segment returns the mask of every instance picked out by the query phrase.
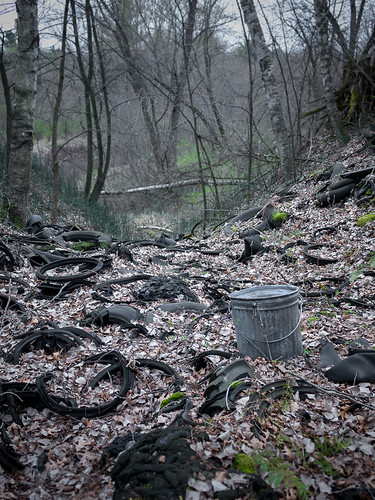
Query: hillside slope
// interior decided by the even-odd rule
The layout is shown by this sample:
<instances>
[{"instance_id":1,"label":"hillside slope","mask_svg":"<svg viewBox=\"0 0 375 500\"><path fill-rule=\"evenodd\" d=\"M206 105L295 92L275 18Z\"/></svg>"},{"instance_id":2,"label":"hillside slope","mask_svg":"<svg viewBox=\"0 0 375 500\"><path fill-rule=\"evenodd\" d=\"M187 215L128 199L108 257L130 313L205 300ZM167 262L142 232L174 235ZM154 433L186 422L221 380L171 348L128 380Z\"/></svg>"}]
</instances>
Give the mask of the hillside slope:
<instances>
[{"instance_id":1,"label":"hillside slope","mask_svg":"<svg viewBox=\"0 0 375 500\"><path fill-rule=\"evenodd\" d=\"M156 241L114 242L99 233L92 234L97 248L90 252L60 234L70 228L44 228L44 239L2 227L2 302L0 394L3 442L0 448L0 462L5 469L0 479L0 499L112 498L117 486L115 498L301 498L356 498L360 491L369 499L374 494L373 459L374 447L375 353L374 219L359 219L374 212L373 173L368 172L343 201L321 207L315 199L318 171L285 192L276 193L255 219L219 226L207 236L174 242L162 236ZM304 353L290 359L244 358L236 375L244 385L230 384L230 373L219 390L225 390L215 401L208 401L215 393L215 378L209 375L219 366L227 366L239 359L236 344L236 326L231 316L229 293L258 285L297 285L302 303L301 330ZM346 148L330 154L320 168L320 174L339 162L343 164L342 174L374 167L373 152L355 140ZM263 229L258 240L250 230L275 211L288 216L274 229ZM328 378L326 372L350 354L366 355ZM83 259L40 269L46 254ZM123 454L110 478L118 452L133 446L131 453ZM111 368L91 386L92 379L107 366ZM114 439L123 437L113 448L105 449ZM77 327L96 337L87 339ZM265 497L263 479L271 488ZM332 381L346 375L348 382ZM158 430L146 440L142 435Z\"/></svg>"}]
</instances>

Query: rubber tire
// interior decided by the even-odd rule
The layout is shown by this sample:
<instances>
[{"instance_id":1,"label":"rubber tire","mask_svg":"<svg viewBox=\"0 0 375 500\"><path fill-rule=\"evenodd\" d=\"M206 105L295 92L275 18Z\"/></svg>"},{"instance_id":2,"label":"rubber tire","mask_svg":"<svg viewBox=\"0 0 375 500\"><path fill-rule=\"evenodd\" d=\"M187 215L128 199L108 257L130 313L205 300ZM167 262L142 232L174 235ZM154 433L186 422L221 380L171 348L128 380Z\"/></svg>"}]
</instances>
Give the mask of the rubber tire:
<instances>
[{"instance_id":1,"label":"rubber tire","mask_svg":"<svg viewBox=\"0 0 375 500\"><path fill-rule=\"evenodd\" d=\"M94 258L82 257L78 257L76 258L70 258L62 259L56 262L52 262L40 267L36 272L36 276L40 279L44 281L61 282L67 282L76 280L80 280L86 278L95 274L103 267L103 261ZM52 269L66 265L73 265L76 264L92 264L94 268L73 275L69 275L52 277L45 275L46 272Z\"/></svg>"}]
</instances>

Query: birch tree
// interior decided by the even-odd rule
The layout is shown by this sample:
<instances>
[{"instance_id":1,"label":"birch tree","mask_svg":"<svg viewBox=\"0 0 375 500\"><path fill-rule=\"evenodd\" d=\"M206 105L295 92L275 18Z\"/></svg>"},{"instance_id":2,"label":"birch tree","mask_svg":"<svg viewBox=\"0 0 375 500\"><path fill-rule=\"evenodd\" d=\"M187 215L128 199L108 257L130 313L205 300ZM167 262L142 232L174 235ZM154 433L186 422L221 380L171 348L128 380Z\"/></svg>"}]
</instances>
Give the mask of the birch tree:
<instances>
[{"instance_id":1,"label":"birch tree","mask_svg":"<svg viewBox=\"0 0 375 500\"><path fill-rule=\"evenodd\" d=\"M295 172L289 139L278 90L272 62L271 54L268 48L262 28L257 14L253 0L240 0L243 15L250 34L253 49L261 74L264 91L266 96L269 115L276 144L280 160L282 173L284 180L291 179L295 177Z\"/></svg>"},{"instance_id":2,"label":"birch tree","mask_svg":"<svg viewBox=\"0 0 375 500\"><path fill-rule=\"evenodd\" d=\"M8 215L11 222L24 226L26 221L30 184L33 144L33 134L37 76L37 64L39 52L39 42L37 0L16 0L16 6L18 18L17 25L18 38L17 57L17 64L12 102L12 124L10 138L10 146L9 161L6 176L6 190L3 202L3 209Z\"/></svg>"}]
</instances>

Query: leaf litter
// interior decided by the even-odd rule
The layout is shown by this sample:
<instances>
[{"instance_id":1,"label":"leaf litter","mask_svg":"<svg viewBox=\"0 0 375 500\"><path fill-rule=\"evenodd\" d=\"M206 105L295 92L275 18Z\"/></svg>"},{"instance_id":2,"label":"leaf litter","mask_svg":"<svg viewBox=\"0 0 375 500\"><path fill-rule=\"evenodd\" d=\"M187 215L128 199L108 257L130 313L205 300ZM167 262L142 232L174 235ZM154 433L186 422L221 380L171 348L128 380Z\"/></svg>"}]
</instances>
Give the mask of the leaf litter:
<instances>
[{"instance_id":1,"label":"leaf litter","mask_svg":"<svg viewBox=\"0 0 375 500\"><path fill-rule=\"evenodd\" d=\"M114 254L111 268L104 269L94 278L96 283L144 273L154 277L179 274L189 292L208 308L205 312L182 310L171 313L158 309L165 302L185 300L184 294L152 300L137 300L137 294L145 288L145 280L123 285L115 284L110 299L137 307L141 315L139 322L148 331L134 336L123 325L113 324L102 326L84 325L87 331L98 336L104 345L97 348L89 339L65 352L47 353L33 350L21 354L19 366L6 363L6 357L18 343L16 336L29 330L41 321L80 327L85 315L103 305L92 297L92 287L78 288L63 299L42 299L17 292L11 282L0 281L0 293L12 295L26 309L27 321L22 321L14 311L4 310L1 320L0 383L19 381L33 384L39 376L52 371L53 377L47 384L49 393L66 398L74 398L79 406L101 405L116 396L122 380L113 372L92 389L88 383L104 366L86 365L85 360L96 353L115 350L123 354L135 375L135 382L115 410L101 417L76 419L43 409L27 407L19 410L22 426L12 421L5 404L0 409L3 426L24 468L19 471L4 471L0 479L0 499L94 498L107 499L113 497L115 486L110 474L114 461L110 459L103 468L99 465L104 449L115 439L130 433L134 435L175 425L182 409L163 413L160 404L177 390L171 377L155 369L136 366L136 359L147 358L166 363L180 376L180 390L191 402L189 417L208 437L203 441L192 437L190 446L205 464L213 461L221 467L211 478L200 473L190 478L188 498L216 498L222 490L246 486L246 474L230 469L239 452L255 458L258 473L284 499L301 498L338 498L338 491L374 488L373 464L375 391L373 383L341 384L330 382L319 367L322 340L329 340L342 360L347 355L350 342L365 338L370 349L375 347L375 296L374 275L364 273L373 254L374 221L360 228L356 221L374 208L358 203L354 195L336 205L320 208L314 200L315 176L311 174L294 186L297 194L287 202L274 194L272 202L278 210L289 215L280 228L262 233L263 244L268 250L253 256L245 265L237 261L243 250L243 239L237 235L252 226L249 222L237 223L231 235L219 228L203 240L195 239L179 242L184 251L148 246L133 246L133 262ZM219 296L229 306L226 290L234 291L251 286L296 283L304 291L321 291L320 296L304 297L301 326L304 354L288 360L270 361L263 358L245 358L255 369L252 385L236 400L235 410L222 410L210 418L199 414L210 371L229 362L216 355L207 355L207 365L196 372L191 361L196 355L208 350L222 350L237 355L235 327L229 309L209 309ZM278 380L299 381L316 389L314 393L287 392L278 399L265 400L266 408L260 416L256 406L249 411L249 399L265 386ZM289 255L294 260L286 262L277 250L297 240L323 245L311 252L318 257L337 260L323 266L310 263L304 258L302 246L291 246ZM24 260L25 266L12 269L9 276L25 281L34 292L38 284L34 269ZM356 277L330 298L324 294L328 278L348 278L354 270ZM341 151L344 165L354 163L359 170L368 160L362 156L345 158L354 144ZM369 307L337 301L343 298L358 299ZM152 259L155 254L165 258L166 265ZM330 226L336 230L316 233L317 229ZM203 241L205 248L216 252L200 252ZM11 229L3 227L3 235L11 233ZM285 475L277 475L277 466ZM152 321L145 320L152 313Z\"/></svg>"}]
</instances>

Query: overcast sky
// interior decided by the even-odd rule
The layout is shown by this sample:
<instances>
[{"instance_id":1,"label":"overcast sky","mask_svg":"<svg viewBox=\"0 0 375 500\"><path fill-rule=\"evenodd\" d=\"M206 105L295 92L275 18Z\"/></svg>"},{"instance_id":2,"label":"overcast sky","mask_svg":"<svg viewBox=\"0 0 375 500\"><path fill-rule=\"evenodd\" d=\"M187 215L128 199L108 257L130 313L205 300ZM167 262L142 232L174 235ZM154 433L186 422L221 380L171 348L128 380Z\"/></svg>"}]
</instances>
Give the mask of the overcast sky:
<instances>
[{"instance_id":1,"label":"overcast sky","mask_svg":"<svg viewBox=\"0 0 375 500\"><path fill-rule=\"evenodd\" d=\"M14 22L16 15L15 2L3 2L5 3L1 5L0 10L0 27L5 31L10 30L14 28Z\"/></svg>"},{"instance_id":2,"label":"overcast sky","mask_svg":"<svg viewBox=\"0 0 375 500\"><path fill-rule=\"evenodd\" d=\"M7 0L5 2L0 0L1 5L0 8L0 27L4 31L10 30L14 29L15 24L16 14L15 1L11 1ZM238 14L238 10L236 0L226 0L225 3L227 6L230 13ZM49 3L51 7L56 7L62 4L61 0L48 0L42 3ZM242 30L240 22L233 24L233 29L241 33Z\"/></svg>"}]
</instances>

